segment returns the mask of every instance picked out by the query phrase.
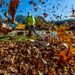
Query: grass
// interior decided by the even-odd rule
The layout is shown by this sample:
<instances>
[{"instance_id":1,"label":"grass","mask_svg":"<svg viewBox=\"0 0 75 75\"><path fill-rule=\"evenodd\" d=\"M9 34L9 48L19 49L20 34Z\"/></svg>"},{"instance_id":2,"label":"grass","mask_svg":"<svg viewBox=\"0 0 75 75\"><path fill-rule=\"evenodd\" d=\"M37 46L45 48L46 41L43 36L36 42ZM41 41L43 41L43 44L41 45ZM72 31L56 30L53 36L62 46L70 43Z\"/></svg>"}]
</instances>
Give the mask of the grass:
<instances>
[{"instance_id":1,"label":"grass","mask_svg":"<svg viewBox=\"0 0 75 75\"><path fill-rule=\"evenodd\" d=\"M27 36L23 35L18 35L14 34L16 35L12 36L13 40L11 40L12 42L16 42L19 41L24 42L29 39L33 39L35 40L36 38L36 36L32 36L29 38ZM7 42L9 42L10 40L9 39L10 35L2 36L4 35L0 36L0 41Z\"/></svg>"}]
</instances>

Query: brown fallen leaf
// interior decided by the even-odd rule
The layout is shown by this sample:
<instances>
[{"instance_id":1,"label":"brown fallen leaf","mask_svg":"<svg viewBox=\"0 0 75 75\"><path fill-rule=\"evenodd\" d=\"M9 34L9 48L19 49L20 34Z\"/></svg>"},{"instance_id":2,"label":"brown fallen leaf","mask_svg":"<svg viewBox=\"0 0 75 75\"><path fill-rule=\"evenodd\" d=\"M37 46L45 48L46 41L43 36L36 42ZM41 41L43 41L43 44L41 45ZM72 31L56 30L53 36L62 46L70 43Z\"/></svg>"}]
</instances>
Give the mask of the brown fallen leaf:
<instances>
[{"instance_id":1,"label":"brown fallen leaf","mask_svg":"<svg viewBox=\"0 0 75 75\"><path fill-rule=\"evenodd\" d=\"M31 6L36 6L36 3L32 1L29 2L29 4L33 5Z\"/></svg>"},{"instance_id":2,"label":"brown fallen leaf","mask_svg":"<svg viewBox=\"0 0 75 75\"><path fill-rule=\"evenodd\" d=\"M11 14L13 21L15 16L16 10L17 9L19 2L20 4L20 0L11 0L10 3L9 5L8 3L9 11L8 9L8 14L10 14L10 16Z\"/></svg>"},{"instance_id":3,"label":"brown fallen leaf","mask_svg":"<svg viewBox=\"0 0 75 75\"><path fill-rule=\"evenodd\" d=\"M73 9L72 11L72 15L70 16L75 18L75 14L74 13L75 11Z\"/></svg>"},{"instance_id":4,"label":"brown fallen leaf","mask_svg":"<svg viewBox=\"0 0 75 75\"><path fill-rule=\"evenodd\" d=\"M39 0L39 2L42 2L42 0Z\"/></svg>"},{"instance_id":5,"label":"brown fallen leaf","mask_svg":"<svg viewBox=\"0 0 75 75\"><path fill-rule=\"evenodd\" d=\"M44 12L43 14L45 18L49 15L48 14Z\"/></svg>"},{"instance_id":6,"label":"brown fallen leaf","mask_svg":"<svg viewBox=\"0 0 75 75\"><path fill-rule=\"evenodd\" d=\"M44 4L46 3L41 0L38 1L42 4Z\"/></svg>"},{"instance_id":7,"label":"brown fallen leaf","mask_svg":"<svg viewBox=\"0 0 75 75\"><path fill-rule=\"evenodd\" d=\"M34 11L37 11L37 8L34 8Z\"/></svg>"},{"instance_id":8,"label":"brown fallen leaf","mask_svg":"<svg viewBox=\"0 0 75 75\"><path fill-rule=\"evenodd\" d=\"M75 35L75 30L72 31L73 35L74 37Z\"/></svg>"},{"instance_id":9,"label":"brown fallen leaf","mask_svg":"<svg viewBox=\"0 0 75 75\"><path fill-rule=\"evenodd\" d=\"M5 35L7 35L10 31L11 33L12 29L4 28L3 29L0 25L0 32L4 34Z\"/></svg>"},{"instance_id":10,"label":"brown fallen leaf","mask_svg":"<svg viewBox=\"0 0 75 75\"><path fill-rule=\"evenodd\" d=\"M1 0L0 2L0 6L1 8L4 3L4 0Z\"/></svg>"},{"instance_id":11,"label":"brown fallen leaf","mask_svg":"<svg viewBox=\"0 0 75 75\"><path fill-rule=\"evenodd\" d=\"M42 4L45 4L45 2L42 2Z\"/></svg>"}]
</instances>

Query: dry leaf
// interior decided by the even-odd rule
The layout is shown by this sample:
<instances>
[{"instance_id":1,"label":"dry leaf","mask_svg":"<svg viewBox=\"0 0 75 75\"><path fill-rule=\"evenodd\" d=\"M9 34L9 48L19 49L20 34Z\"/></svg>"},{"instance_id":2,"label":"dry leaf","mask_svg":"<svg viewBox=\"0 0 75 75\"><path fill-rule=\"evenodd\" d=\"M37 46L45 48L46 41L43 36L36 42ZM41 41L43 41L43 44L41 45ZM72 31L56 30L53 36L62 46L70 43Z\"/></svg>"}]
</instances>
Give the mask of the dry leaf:
<instances>
[{"instance_id":1,"label":"dry leaf","mask_svg":"<svg viewBox=\"0 0 75 75\"><path fill-rule=\"evenodd\" d=\"M72 36L71 35L67 35L66 32L66 30L70 28L70 26L62 25L58 26L54 26L55 30L57 31L57 35L60 41L63 42L65 42L68 43L66 42L70 43L71 41Z\"/></svg>"},{"instance_id":2,"label":"dry leaf","mask_svg":"<svg viewBox=\"0 0 75 75\"><path fill-rule=\"evenodd\" d=\"M63 65L68 64L69 60L68 60L70 57L69 57L70 56L70 51L68 55L67 52L68 50L63 50L61 51L59 56L60 58L59 58L59 62L62 63ZM69 55L69 56L68 56Z\"/></svg>"},{"instance_id":3,"label":"dry leaf","mask_svg":"<svg viewBox=\"0 0 75 75\"><path fill-rule=\"evenodd\" d=\"M49 15L47 13L43 13L43 14L45 18Z\"/></svg>"},{"instance_id":4,"label":"dry leaf","mask_svg":"<svg viewBox=\"0 0 75 75\"><path fill-rule=\"evenodd\" d=\"M8 3L9 11L8 9L8 14L10 14L10 16L11 14L13 21L15 16L16 10L17 9L19 2L20 4L20 0L11 0L10 3L9 5Z\"/></svg>"},{"instance_id":5,"label":"dry leaf","mask_svg":"<svg viewBox=\"0 0 75 75\"><path fill-rule=\"evenodd\" d=\"M39 0L40 4L42 1L43 0Z\"/></svg>"},{"instance_id":6,"label":"dry leaf","mask_svg":"<svg viewBox=\"0 0 75 75\"><path fill-rule=\"evenodd\" d=\"M36 6L36 3L32 1L31 1L28 3L34 6Z\"/></svg>"},{"instance_id":7,"label":"dry leaf","mask_svg":"<svg viewBox=\"0 0 75 75\"><path fill-rule=\"evenodd\" d=\"M0 6L1 8L4 3L4 0L1 0L0 2Z\"/></svg>"},{"instance_id":8,"label":"dry leaf","mask_svg":"<svg viewBox=\"0 0 75 75\"><path fill-rule=\"evenodd\" d=\"M45 2L42 2L42 4L45 4Z\"/></svg>"},{"instance_id":9,"label":"dry leaf","mask_svg":"<svg viewBox=\"0 0 75 75\"><path fill-rule=\"evenodd\" d=\"M74 10L72 10L72 15L70 16L75 18Z\"/></svg>"},{"instance_id":10,"label":"dry leaf","mask_svg":"<svg viewBox=\"0 0 75 75\"><path fill-rule=\"evenodd\" d=\"M72 31L73 35L74 37L75 35L75 30Z\"/></svg>"},{"instance_id":11,"label":"dry leaf","mask_svg":"<svg viewBox=\"0 0 75 75\"><path fill-rule=\"evenodd\" d=\"M34 11L37 11L37 8L34 8Z\"/></svg>"},{"instance_id":12,"label":"dry leaf","mask_svg":"<svg viewBox=\"0 0 75 75\"><path fill-rule=\"evenodd\" d=\"M0 25L0 32L4 34L5 35L6 35L13 30L5 28L4 27L3 29Z\"/></svg>"},{"instance_id":13,"label":"dry leaf","mask_svg":"<svg viewBox=\"0 0 75 75\"><path fill-rule=\"evenodd\" d=\"M71 55L75 55L75 48L70 45L70 52L73 54Z\"/></svg>"}]
</instances>

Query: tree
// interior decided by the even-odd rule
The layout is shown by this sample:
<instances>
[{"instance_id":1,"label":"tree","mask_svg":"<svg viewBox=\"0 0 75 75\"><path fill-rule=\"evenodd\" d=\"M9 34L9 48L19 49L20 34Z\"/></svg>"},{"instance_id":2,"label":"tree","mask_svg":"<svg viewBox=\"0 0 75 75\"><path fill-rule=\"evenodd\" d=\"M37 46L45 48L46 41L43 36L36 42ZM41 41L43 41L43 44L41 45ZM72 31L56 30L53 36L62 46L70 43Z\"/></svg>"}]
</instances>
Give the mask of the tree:
<instances>
[{"instance_id":1,"label":"tree","mask_svg":"<svg viewBox=\"0 0 75 75\"><path fill-rule=\"evenodd\" d=\"M35 18L36 22L36 25L37 29L43 29L45 27L46 23L45 19L44 18L40 16L36 16Z\"/></svg>"},{"instance_id":2,"label":"tree","mask_svg":"<svg viewBox=\"0 0 75 75\"><path fill-rule=\"evenodd\" d=\"M51 22L51 26L55 26L56 25L54 21L52 20Z\"/></svg>"},{"instance_id":3,"label":"tree","mask_svg":"<svg viewBox=\"0 0 75 75\"><path fill-rule=\"evenodd\" d=\"M17 15L15 19L16 22L24 24L25 23L25 19L26 17L22 15Z\"/></svg>"}]
</instances>

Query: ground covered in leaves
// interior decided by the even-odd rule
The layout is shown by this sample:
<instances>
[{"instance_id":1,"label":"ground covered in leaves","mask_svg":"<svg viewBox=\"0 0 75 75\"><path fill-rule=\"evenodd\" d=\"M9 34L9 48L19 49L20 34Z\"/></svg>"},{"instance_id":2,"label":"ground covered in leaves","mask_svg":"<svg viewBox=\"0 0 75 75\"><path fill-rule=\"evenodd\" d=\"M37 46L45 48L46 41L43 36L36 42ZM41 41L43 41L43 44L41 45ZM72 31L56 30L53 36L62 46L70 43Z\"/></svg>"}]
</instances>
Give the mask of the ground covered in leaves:
<instances>
[{"instance_id":1,"label":"ground covered in leaves","mask_svg":"<svg viewBox=\"0 0 75 75\"><path fill-rule=\"evenodd\" d=\"M70 59L69 63L66 63L64 64L60 61L60 57L59 53L64 49L65 49L67 48L63 45L59 45L62 44L60 41L50 42L50 45L48 46L42 46L35 42L31 42L27 40L26 42L16 42L12 43L11 41L9 42L0 42L0 75L75 75L75 56L72 56Z\"/></svg>"}]
</instances>

